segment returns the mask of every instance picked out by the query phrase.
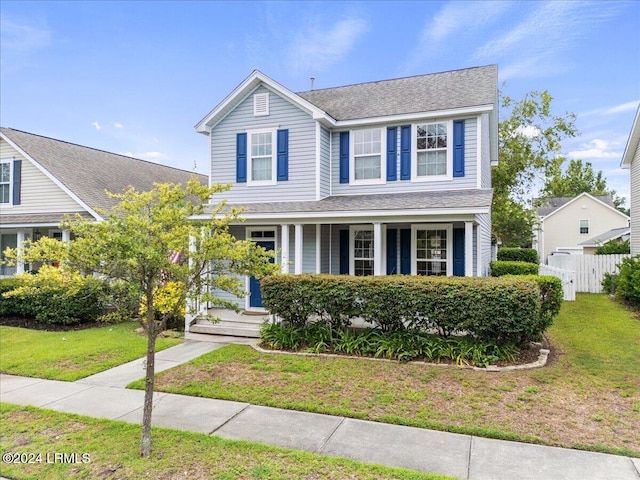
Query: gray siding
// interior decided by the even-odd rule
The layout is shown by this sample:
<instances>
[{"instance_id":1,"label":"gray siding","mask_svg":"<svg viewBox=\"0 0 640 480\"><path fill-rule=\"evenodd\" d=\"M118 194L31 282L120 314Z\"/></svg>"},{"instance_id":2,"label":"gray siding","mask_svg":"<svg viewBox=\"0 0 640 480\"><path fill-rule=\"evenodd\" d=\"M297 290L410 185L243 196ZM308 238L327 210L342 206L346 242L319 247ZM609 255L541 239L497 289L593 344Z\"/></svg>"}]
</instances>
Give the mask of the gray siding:
<instances>
[{"instance_id":1,"label":"gray siding","mask_svg":"<svg viewBox=\"0 0 640 480\"><path fill-rule=\"evenodd\" d=\"M213 290L212 293L215 296L224 300L235 303L239 308L244 309L245 307L245 301L244 297L238 298L231 294L227 292L220 290ZM246 238L244 225L230 225L229 232L238 240L243 240ZM245 277L240 277L244 286Z\"/></svg>"},{"instance_id":2,"label":"gray siding","mask_svg":"<svg viewBox=\"0 0 640 480\"><path fill-rule=\"evenodd\" d=\"M210 137L211 146L211 183L232 183L231 189L220 195L232 203L270 201L280 199L289 201L308 200L315 200L316 184L315 139L316 123L309 115L271 91L262 86L246 98L212 130ZM236 184L236 135L252 128L276 127L280 129L289 129L289 162L288 181L280 181L277 185L259 186L249 186L245 183ZM261 93L269 91L270 112L269 116L253 117L253 93Z\"/></svg>"},{"instance_id":3,"label":"gray siding","mask_svg":"<svg viewBox=\"0 0 640 480\"><path fill-rule=\"evenodd\" d=\"M302 269L303 273L316 273L316 225L303 225L303 256Z\"/></svg>"},{"instance_id":4,"label":"gray siding","mask_svg":"<svg viewBox=\"0 0 640 480\"><path fill-rule=\"evenodd\" d=\"M332 195L391 193L412 192L430 190L447 190L471 188L477 188L477 163L478 159L477 144L477 117L465 118L465 176L461 178L454 178L450 180L441 181L412 182L408 180L390 181L383 185L378 184L370 185L361 185L341 184L339 177L340 173L339 142L339 131L333 131L332 142L332 166L331 170L332 188ZM396 168L400 179L400 154L399 147L396 162ZM441 118L439 119L429 119L429 122L445 121L449 118ZM397 146L400 146L400 128L398 128ZM388 126L399 126L408 124L405 122ZM387 160L383 151L383 162ZM414 121L414 124L420 122Z\"/></svg>"},{"instance_id":5,"label":"gray siding","mask_svg":"<svg viewBox=\"0 0 640 480\"><path fill-rule=\"evenodd\" d=\"M490 123L489 114L482 114L480 121L482 137L481 142L481 188L491 188L491 169L490 146Z\"/></svg>"},{"instance_id":6,"label":"gray siding","mask_svg":"<svg viewBox=\"0 0 640 480\"><path fill-rule=\"evenodd\" d=\"M321 127L321 155L320 178L320 198L325 198L331 194L330 189L330 184L331 180L330 175L330 135L329 130L324 127Z\"/></svg>"},{"instance_id":7,"label":"gray siding","mask_svg":"<svg viewBox=\"0 0 640 480\"><path fill-rule=\"evenodd\" d=\"M321 273L327 274L330 273L331 255L332 249L330 233L331 229L329 225L322 225L321 232Z\"/></svg>"},{"instance_id":8,"label":"gray siding","mask_svg":"<svg viewBox=\"0 0 640 480\"><path fill-rule=\"evenodd\" d=\"M481 251L481 271L476 273L479 276L488 276L489 264L491 257L491 218L490 214L477 214L476 219L478 222L478 236L481 243L480 253Z\"/></svg>"},{"instance_id":9,"label":"gray siding","mask_svg":"<svg viewBox=\"0 0 640 480\"><path fill-rule=\"evenodd\" d=\"M631 254L634 255L640 254L640 143L635 152L631 163L630 176L630 213L631 217L630 221L631 233Z\"/></svg>"}]
</instances>

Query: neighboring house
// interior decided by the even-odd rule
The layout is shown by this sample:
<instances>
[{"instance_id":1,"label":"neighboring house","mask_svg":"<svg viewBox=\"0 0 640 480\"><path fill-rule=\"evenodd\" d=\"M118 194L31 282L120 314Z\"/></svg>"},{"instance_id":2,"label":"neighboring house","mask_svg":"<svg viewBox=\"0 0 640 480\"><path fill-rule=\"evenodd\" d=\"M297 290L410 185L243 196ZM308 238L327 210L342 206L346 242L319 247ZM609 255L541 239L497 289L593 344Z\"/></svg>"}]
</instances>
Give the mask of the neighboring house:
<instances>
[{"instance_id":1,"label":"neighboring house","mask_svg":"<svg viewBox=\"0 0 640 480\"><path fill-rule=\"evenodd\" d=\"M582 248L583 254L595 254L597 248L609 242L623 242L629 240L630 236L630 227L623 227L610 230L604 233L579 244Z\"/></svg>"},{"instance_id":2,"label":"neighboring house","mask_svg":"<svg viewBox=\"0 0 640 480\"><path fill-rule=\"evenodd\" d=\"M581 243L614 229L625 228L629 226L629 217L615 208L611 196L594 196L587 193L583 193L575 197L556 197L548 198L536 211L538 218L538 224L534 231L534 246L538 251L541 261L545 263L548 256L557 252L576 254L583 254L583 248Z\"/></svg>"},{"instance_id":3,"label":"neighboring house","mask_svg":"<svg viewBox=\"0 0 640 480\"><path fill-rule=\"evenodd\" d=\"M636 255L640 254L640 107L639 105L634 121L624 153L620 167L630 169L630 212L631 218L630 222L631 232L631 254Z\"/></svg>"},{"instance_id":4,"label":"neighboring house","mask_svg":"<svg viewBox=\"0 0 640 480\"><path fill-rule=\"evenodd\" d=\"M225 197L231 206L244 206L243 221L231 226L231 231L238 239L249 239L278 252L276 260L284 273L321 273L363 275L386 275L393 274L486 276L491 254L491 165L497 163L497 65L295 93L258 71L254 71L195 126L197 131L210 137L211 182L231 183L231 189L212 199L212 204ZM246 279L249 295L238 303L240 308L259 311L263 309L258 280Z\"/></svg>"},{"instance_id":5,"label":"neighboring house","mask_svg":"<svg viewBox=\"0 0 640 480\"><path fill-rule=\"evenodd\" d=\"M8 128L0 128L0 256L7 247L20 248L26 239L37 239L43 236L69 240L69 231L60 230L59 226L65 214L73 215L78 214L87 219L102 220L98 210L111 208L118 201L110 197L104 192L121 193L130 187L143 191L151 189L154 183L186 183L194 173L125 156L107 152ZM22 263L14 267L0 266L0 276L7 276L22 272L26 269ZM203 175L196 175L202 184L209 180Z\"/></svg>"}]
</instances>

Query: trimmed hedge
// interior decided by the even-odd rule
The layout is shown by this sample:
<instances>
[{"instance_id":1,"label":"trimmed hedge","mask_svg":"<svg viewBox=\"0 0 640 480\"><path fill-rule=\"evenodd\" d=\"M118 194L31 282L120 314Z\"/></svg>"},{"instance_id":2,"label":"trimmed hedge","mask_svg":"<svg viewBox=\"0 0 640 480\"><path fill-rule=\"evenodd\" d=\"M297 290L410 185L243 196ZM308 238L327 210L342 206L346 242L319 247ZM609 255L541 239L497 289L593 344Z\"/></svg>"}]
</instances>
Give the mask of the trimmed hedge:
<instances>
[{"instance_id":1,"label":"trimmed hedge","mask_svg":"<svg viewBox=\"0 0 640 480\"><path fill-rule=\"evenodd\" d=\"M553 276L537 275L519 275L515 276L507 276L503 278L510 278L523 279L535 281L538 285L540 290L541 307L540 316L540 324L535 328L542 333L552 325L554 318L559 314L564 295L562 285L562 281L558 278Z\"/></svg>"},{"instance_id":2,"label":"trimmed hedge","mask_svg":"<svg viewBox=\"0 0 640 480\"><path fill-rule=\"evenodd\" d=\"M23 285L19 278L13 277L9 278L0 279L0 316L11 316L20 317L29 316L29 312L25 313L25 303L14 297L4 297L3 294L14 290Z\"/></svg>"},{"instance_id":3,"label":"trimmed hedge","mask_svg":"<svg viewBox=\"0 0 640 480\"><path fill-rule=\"evenodd\" d=\"M516 261L491 261L490 266L491 276L495 277L499 277L507 275L537 275L539 271L539 267L538 263L532 263Z\"/></svg>"},{"instance_id":4,"label":"trimmed hedge","mask_svg":"<svg viewBox=\"0 0 640 480\"><path fill-rule=\"evenodd\" d=\"M347 325L351 319L358 317L374 324L384 331L391 331L412 328L422 331L436 331L444 337L459 332L466 332L478 340L500 344L513 343L521 345L541 337L541 308L540 289L537 282L531 279L509 278L427 277L403 276L360 277L320 275L276 275L262 279L262 296L265 307L295 327L304 326L311 318L332 323L335 327Z\"/></svg>"},{"instance_id":5,"label":"trimmed hedge","mask_svg":"<svg viewBox=\"0 0 640 480\"><path fill-rule=\"evenodd\" d=\"M498 250L497 255L497 261L514 261L532 263L539 264L539 258L538 253L535 249L529 248L502 247Z\"/></svg>"}]
</instances>

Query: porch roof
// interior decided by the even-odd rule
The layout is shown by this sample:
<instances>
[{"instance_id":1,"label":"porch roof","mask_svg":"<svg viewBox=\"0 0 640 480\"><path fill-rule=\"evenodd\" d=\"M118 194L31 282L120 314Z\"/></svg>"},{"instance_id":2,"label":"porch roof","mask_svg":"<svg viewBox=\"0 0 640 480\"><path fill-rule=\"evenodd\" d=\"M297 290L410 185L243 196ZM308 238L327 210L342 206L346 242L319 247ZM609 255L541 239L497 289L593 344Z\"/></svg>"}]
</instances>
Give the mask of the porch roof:
<instances>
[{"instance_id":1,"label":"porch roof","mask_svg":"<svg viewBox=\"0 0 640 480\"><path fill-rule=\"evenodd\" d=\"M9 228L49 226L58 226L63 220L65 215L69 215L73 219L77 213L84 219L89 220L95 219L88 212L82 211L76 212L58 212L42 214L28 214L2 215L2 219L1 228Z\"/></svg>"},{"instance_id":2,"label":"porch roof","mask_svg":"<svg viewBox=\"0 0 640 480\"><path fill-rule=\"evenodd\" d=\"M300 217L307 213L311 218L319 215L330 216L335 213L344 216L348 214L359 215L379 212L387 216L397 216L414 215L418 213L430 214L471 213L487 213L492 201L492 189L468 189L464 190L437 191L385 194L331 196L318 201L280 202L268 202L244 204L237 203L229 204L227 208L236 207L245 207L242 217L249 219L255 216L279 216L284 217L291 216ZM210 214L213 207L209 206L204 213Z\"/></svg>"}]
</instances>

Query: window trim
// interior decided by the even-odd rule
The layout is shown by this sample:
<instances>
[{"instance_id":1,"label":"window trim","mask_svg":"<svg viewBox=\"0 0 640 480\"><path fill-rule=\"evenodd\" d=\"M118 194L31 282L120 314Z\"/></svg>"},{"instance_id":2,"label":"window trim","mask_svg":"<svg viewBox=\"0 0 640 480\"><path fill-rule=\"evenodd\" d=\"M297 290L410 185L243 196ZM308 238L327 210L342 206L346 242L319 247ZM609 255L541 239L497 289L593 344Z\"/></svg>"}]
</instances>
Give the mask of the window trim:
<instances>
[{"instance_id":1,"label":"window trim","mask_svg":"<svg viewBox=\"0 0 640 480\"><path fill-rule=\"evenodd\" d=\"M7 203L3 203L0 198L0 205L4 208L8 208L13 206L13 199L14 191L13 193L14 186L13 188L14 178L14 159L9 158L0 159L0 165L5 164L9 164L9 181L2 184L8 183L9 189L9 198Z\"/></svg>"},{"instance_id":2,"label":"window trim","mask_svg":"<svg viewBox=\"0 0 640 480\"><path fill-rule=\"evenodd\" d=\"M453 276L453 224L449 223L432 223L428 224L413 224L411 227L411 275L417 275L417 264L418 260L417 255L417 231L436 230L446 230L447 234L447 240L446 247L447 251L446 266L446 276Z\"/></svg>"},{"instance_id":3,"label":"window trim","mask_svg":"<svg viewBox=\"0 0 640 480\"><path fill-rule=\"evenodd\" d=\"M441 121L429 121L413 123L411 126L411 182L428 182L448 180L453 180L453 119ZM447 132L446 163L446 175L428 175L418 176L418 168L417 161L418 157L417 140L417 127L420 125L434 125L437 124L445 124Z\"/></svg>"},{"instance_id":4,"label":"window trim","mask_svg":"<svg viewBox=\"0 0 640 480\"><path fill-rule=\"evenodd\" d=\"M247 186L256 186L277 185L277 128L262 128L258 129L246 130L247 136ZM253 180L253 171L252 138L253 134L259 134L262 133L271 133L271 180Z\"/></svg>"},{"instance_id":5,"label":"window trim","mask_svg":"<svg viewBox=\"0 0 640 480\"><path fill-rule=\"evenodd\" d=\"M356 185L365 185L386 184L387 171L386 164L386 127L372 127L370 128L366 128L354 129L349 131L349 184ZM355 133L358 131L366 131L369 130L378 130L380 134L380 178L376 179L355 179L355 162L356 158L355 151Z\"/></svg>"},{"instance_id":6,"label":"window trim","mask_svg":"<svg viewBox=\"0 0 640 480\"><path fill-rule=\"evenodd\" d=\"M355 253L355 240L356 232L363 231L368 231L373 234L374 229L373 225L351 225L349 229L349 275L355 275L355 262L356 258ZM375 273L375 249L371 258L358 257L359 260L370 260L373 265L373 271L371 275L372 277ZM372 242L375 242L375 238L372 238Z\"/></svg>"},{"instance_id":7,"label":"window trim","mask_svg":"<svg viewBox=\"0 0 640 480\"><path fill-rule=\"evenodd\" d=\"M588 235L590 230L590 223L589 219L580 219L579 222L579 234L582 235ZM584 227L582 226L582 222L586 222L586 227ZM586 228L586 230L584 233L581 229Z\"/></svg>"}]
</instances>

